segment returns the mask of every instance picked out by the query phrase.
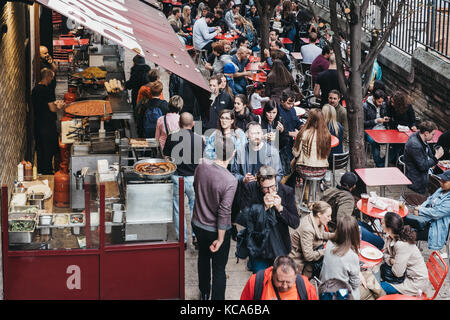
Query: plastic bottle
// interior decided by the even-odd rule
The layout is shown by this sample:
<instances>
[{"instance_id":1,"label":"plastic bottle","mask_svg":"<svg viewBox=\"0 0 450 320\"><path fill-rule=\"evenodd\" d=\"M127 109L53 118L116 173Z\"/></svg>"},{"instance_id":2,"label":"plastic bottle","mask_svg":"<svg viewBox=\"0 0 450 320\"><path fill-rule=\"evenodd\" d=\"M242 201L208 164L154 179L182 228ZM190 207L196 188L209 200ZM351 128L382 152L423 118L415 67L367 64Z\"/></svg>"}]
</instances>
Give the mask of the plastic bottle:
<instances>
[{"instance_id":1,"label":"plastic bottle","mask_svg":"<svg viewBox=\"0 0 450 320\"><path fill-rule=\"evenodd\" d=\"M104 127L104 122L105 121L101 120L100 127L99 132L98 130L99 136L100 139L105 138L106 134Z\"/></svg>"},{"instance_id":2,"label":"plastic bottle","mask_svg":"<svg viewBox=\"0 0 450 320\"><path fill-rule=\"evenodd\" d=\"M24 178L24 167L21 161L18 165L18 182L22 182Z\"/></svg>"},{"instance_id":3,"label":"plastic bottle","mask_svg":"<svg viewBox=\"0 0 450 320\"><path fill-rule=\"evenodd\" d=\"M25 166L24 175L24 180L27 181L32 181L33 175L33 168L31 162L26 162Z\"/></svg>"}]
</instances>

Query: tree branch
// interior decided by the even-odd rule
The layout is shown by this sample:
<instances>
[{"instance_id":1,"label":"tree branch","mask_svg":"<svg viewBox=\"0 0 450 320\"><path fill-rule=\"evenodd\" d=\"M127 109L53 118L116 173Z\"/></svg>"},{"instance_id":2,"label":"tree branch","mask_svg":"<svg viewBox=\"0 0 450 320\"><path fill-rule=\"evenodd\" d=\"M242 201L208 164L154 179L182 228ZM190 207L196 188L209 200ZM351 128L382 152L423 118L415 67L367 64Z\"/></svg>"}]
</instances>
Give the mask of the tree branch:
<instances>
[{"instance_id":1,"label":"tree branch","mask_svg":"<svg viewBox=\"0 0 450 320\"><path fill-rule=\"evenodd\" d=\"M332 45L336 60L338 75L338 79L341 92L344 96L347 102L348 100L348 90L347 85L345 79L345 75L340 45L340 40L338 37L338 33L339 31L338 26L337 7L336 0L330 0L329 4L330 14L330 18L331 22L330 24L331 28L334 33L333 37L334 39Z\"/></svg>"},{"instance_id":2,"label":"tree branch","mask_svg":"<svg viewBox=\"0 0 450 320\"><path fill-rule=\"evenodd\" d=\"M373 63L376 57L381 51L386 43L392 31L396 26L400 16L406 0L402 0L399 5L395 13L385 31L381 39L378 39L374 46L374 48L370 51L368 55L364 61L360 66L359 70L364 74L365 74L367 70Z\"/></svg>"}]
</instances>

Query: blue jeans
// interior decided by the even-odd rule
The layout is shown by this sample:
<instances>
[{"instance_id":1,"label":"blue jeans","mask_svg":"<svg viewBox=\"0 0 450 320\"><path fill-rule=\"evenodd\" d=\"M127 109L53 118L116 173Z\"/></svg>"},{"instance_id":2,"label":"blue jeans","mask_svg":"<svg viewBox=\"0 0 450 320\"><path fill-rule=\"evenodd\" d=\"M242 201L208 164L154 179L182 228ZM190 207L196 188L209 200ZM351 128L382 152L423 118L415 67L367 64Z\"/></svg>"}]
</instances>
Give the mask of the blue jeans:
<instances>
[{"instance_id":1,"label":"blue jeans","mask_svg":"<svg viewBox=\"0 0 450 320\"><path fill-rule=\"evenodd\" d=\"M371 144L373 157L375 163L377 167L384 167L384 165L385 159L380 157L380 148L379 144L374 141L366 132L365 134L366 140Z\"/></svg>"},{"instance_id":2,"label":"blue jeans","mask_svg":"<svg viewBox=\"0 0 450 320\"><path fill-rule=\"evenodd\" d=\"M173 196L174 216L174 220L175 230L177 235L177 239L179 239L179 176L174 174L171 178L174 184L173 187ZM190 213L192 218L195 199L195 194L193 184L194 176L184 176L184 194L188 197ZM186 221L184 221L184 242L187 243L187 228ZM194 232L192 232L192 236L194 236Z\"/></svg>"},{"instance_id":3,"label":"blue jeans","mask_svg":"<svg viewBox=\"0 0 450 320\"><path fill-rule=\"evenodd\" d=\"M358 223L361 228L362 236L362 240L366 241L375 246L380 250L382 250L384 246L384 240L380 237L376 235L371 227L366 223L359 221L358 222Z\"/></svg>"},{"instance_id":4,"label":"blue jeans","mask_svg":"<svg viewBox=\"0 0 450 320\"><path fill-rule=\"evenodd\" d=\"M381 281L380 284L383 289L388 295L391 294L397 294L399 293L392 285L385 281Z\"/></svg>"},{"instance_id":5,"label":"blue jeans","mask_svg":"<svg viewBox=\"0 0 450 320\"><path fill-rule=\"evenodd\" d=\"M238 78L234 78L234 86L236 91L240 94L246 94L246 90L247 82L245 78L246 77L240 77Z\"/></svg>"}]
</instances>

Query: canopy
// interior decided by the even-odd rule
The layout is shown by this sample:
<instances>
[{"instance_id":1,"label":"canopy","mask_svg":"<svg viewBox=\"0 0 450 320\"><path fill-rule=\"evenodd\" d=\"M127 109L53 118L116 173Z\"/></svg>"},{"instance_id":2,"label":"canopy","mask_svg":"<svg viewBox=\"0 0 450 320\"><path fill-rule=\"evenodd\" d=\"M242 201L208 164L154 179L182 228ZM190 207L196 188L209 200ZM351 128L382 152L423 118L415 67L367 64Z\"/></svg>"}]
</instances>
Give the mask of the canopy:
<instances>
[{"instance_id":1,"label":"canopy","mask_svg":"<svg viewBox=\"0 0 450 320\"><path fill-rule=\"evenodd\" d=\"M190 57L184 45L178 38L162 12L142 2L135 0L38 0L36 1L96 32L120 45L133 51L154 63L159 65L206 90L210 91L208 84Z\"/></svg>"}]
</instances>

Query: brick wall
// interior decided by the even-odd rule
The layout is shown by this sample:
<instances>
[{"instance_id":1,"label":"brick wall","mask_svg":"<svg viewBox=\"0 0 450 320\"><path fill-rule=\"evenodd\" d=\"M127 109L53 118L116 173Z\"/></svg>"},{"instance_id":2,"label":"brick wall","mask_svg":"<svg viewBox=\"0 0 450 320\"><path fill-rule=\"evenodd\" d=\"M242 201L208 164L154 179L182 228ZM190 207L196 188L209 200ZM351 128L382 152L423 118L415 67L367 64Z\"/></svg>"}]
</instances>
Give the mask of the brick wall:
<instances>
[{"instance_id":1,"label":"brick wall","mask_svg":"<svg viewBox=\"0 0 450 320\"><path fill-rule=\"evenodd\" d=\"M5 183L11 188L15 180L17 169L17 165L24 157L26 145L26 117L28 108L26 90L26 72L25 68L27 59L25 47L28 33L27 28L27 6L23 4L8 2L2 9L0 6L0 24L6 24L8 28L7 33L3 35L0 41L0 69L1 73L0 84L0 183ZM2 268L0 268L0 298L3 298Z\"/></svg>"},{"instance_id":2,"label":"brick wall","mask_svg":"<svg viewBox=\"0 0 450 320\"><path fill-rule=\"evenodd\" d=\"M388 93L391 94L396 90L401 90L407 92L417 116L422 120L430 120L436 123L440 130L444 131L450 129L450 63L446 61L442 58L425 51L424 49L418 48L411 57L407 56L393 48L385 47L377 60L381 66L383 74L382 78L386 85Z\"/></svg>"}]
</instances>

